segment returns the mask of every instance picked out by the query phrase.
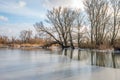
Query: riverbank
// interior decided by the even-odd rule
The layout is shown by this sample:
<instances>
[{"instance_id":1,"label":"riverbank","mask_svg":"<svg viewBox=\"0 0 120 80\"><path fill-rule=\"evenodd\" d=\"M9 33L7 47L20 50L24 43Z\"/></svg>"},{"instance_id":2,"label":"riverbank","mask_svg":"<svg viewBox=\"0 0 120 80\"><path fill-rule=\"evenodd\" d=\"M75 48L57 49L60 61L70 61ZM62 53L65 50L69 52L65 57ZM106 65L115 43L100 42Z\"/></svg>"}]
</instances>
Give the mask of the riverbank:
<instances>
[{"instance_id":1,"label":"riverbank","mask_svg":"<svg viewBox=\"0 0 120 80\"><path fill-rule=\"evenodd\" d=\"M27 50L34 49L52 49L50 50L63 49L58 45L53 45L49 47L42 47L45 45L41 44L0 44L0 48L12 48L17 49L15 48L20 49L29 49ZM87 49L95 51L104 52L115 51L119 51L119 49L111 47L107 47L102 45L102 46L97 47L99 48L83 48L85 47L81 48L75 47L75 49ZM68 48L70 48L69 46Z\"/></svg>"},{"instance_id":2,"label":"riverbank","mask_svg":"<svg viewBox=\"0 0 120 80\"><path fill-rule=\"evenodd\" d=\"M35 47L33 48L37 47L35 48L42 46L39 44L11 44L5 45L7 44L0 44L0 48L20 48L27 47L25 48L29 47L27 48Z\"/></svg>"},{"instance_id":3,"label":"riverbank","mask_svg":"<svg viewBox=\"0 0 120 80\"><path fill-rule=\"evenodd\" d=\"M34 49L45 49L56 50L60 50L61 49L60 46L57 46L53 45L49 47L44 48L43 45L39 44L7 44L9 45L5 44L0 44L0 48L6 48L19 49L31 50Z\"/></svg>"}]
</instances>

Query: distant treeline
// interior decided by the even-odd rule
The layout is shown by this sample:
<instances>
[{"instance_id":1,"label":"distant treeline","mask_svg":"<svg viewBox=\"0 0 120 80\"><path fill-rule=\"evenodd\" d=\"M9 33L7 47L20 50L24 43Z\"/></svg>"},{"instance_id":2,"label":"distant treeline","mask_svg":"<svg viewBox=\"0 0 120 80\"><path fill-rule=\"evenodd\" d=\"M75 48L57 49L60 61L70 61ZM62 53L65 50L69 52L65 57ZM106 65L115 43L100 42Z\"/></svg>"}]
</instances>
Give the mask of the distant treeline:
<instances>
[{"instance_id":1,"label":"distant treeline","mask_svg":"<svg viewBox=\"0 0 120 80\"><path fill-rule=\"evenodd\" d=\"M0 39L0 44L43 44L48 41L43 38L40 38L36 36L34 36L32 35L32 31L28 30L24 30L20 32L20 34L19 38L13 37L9 38L8 36L2 36L1 34Z\"/></svg>"}]
</instances>

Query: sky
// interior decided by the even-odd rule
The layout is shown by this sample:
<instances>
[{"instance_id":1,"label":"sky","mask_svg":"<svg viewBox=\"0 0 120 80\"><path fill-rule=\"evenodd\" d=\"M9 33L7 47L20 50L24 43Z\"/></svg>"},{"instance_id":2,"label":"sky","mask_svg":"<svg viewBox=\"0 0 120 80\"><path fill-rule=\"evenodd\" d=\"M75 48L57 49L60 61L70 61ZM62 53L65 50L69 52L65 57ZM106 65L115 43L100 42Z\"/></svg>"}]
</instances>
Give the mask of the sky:
<instances>
[{"instance_id":1,"label":"sky","mask_svg":"<svg viewBox=\"0 0 120 80\"><path fill-rule=\"evenodd\" d=\"M46 18L46 16L47 10L51 10L54 7L60 7L58 6L73 8L81 8L79 9L83 10L83 7L82 0L0 0L0 35L3 35L11 37L13 36L14 37L18 37L20 33L20 31L25 30L35 30L33 26L36 22L44 21Z\"/></svg>"}]
</instances>

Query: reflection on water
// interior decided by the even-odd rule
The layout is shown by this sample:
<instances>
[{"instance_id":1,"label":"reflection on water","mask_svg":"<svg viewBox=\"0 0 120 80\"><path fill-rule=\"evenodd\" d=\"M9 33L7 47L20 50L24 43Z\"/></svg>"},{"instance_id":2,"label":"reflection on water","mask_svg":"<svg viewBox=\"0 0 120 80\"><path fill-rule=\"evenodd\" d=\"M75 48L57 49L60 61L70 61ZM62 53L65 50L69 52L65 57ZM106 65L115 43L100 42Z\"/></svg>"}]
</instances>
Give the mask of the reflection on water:
<instances>
[{"instance_id":1,"label":"reflection on water","mask_svg":"<svg viewBox=\"0 0 120 80\"><path fill-rule=\"evenodd\" d=\"M62 51L41 50L40 49L30 50L11 49L0 49L0 80L97 80L99 76L99 79L102 80L120 80L120 75L119 77L120 71L119 69L113 69L116 68L120 68L120 56L119 54L115 54L108 52L105 53L87 50L82 50L74 49L76 50L69 49L65 49ZM113 67L115 68L109 68L99 67L97 66ZM92 65L98 65L96 66L90 66Z\"/></svg>"},{"instance_id":2,"label":"reflection on water","mask_svg":"<svg viewBox=\"0 0 120 80\"><path fill-rule=\"evenodd\" d=\"M92 65L105 67L120 68L120 53L110 52L111 51L107 52L102 52L90 50L74 49L75 50L71 49L65 49L62 51L58 51L42 50L26 50L12 49L14 50L10 49L0 49L0 67L1 65L14 64L9 62L15 61L14 62L14 63L19 64L23 64L23 63L27 64L33 62L31 63L36 63L40 62L41 59L49 63L49 61L56 62L54 61L59 62L63 61L62 62L62 63L72 61L70 60L74 60L77 61L86 65ZM61 55L62 57L58 56L60 57L54 57L53 59L53 55ZM50 57L47 59L45 58Z\"/></svg>"},{"instance_id":3,"label":"reflection on water","mask_svg":"<svg viewBox=\"0 0 120 80\"><path fill-rule=\"evenodd\" d=\"M111 51L106 52L94 51L96 50L92 51L94 50L88 50L74 49L75 50L71 49L64 49L63 52L63 54L71 59L75 60L79 60L79 61L84 63L88 65L92 65L105 67L120 68L120 53L110 52Z\"/></svg>"}]
</instances>

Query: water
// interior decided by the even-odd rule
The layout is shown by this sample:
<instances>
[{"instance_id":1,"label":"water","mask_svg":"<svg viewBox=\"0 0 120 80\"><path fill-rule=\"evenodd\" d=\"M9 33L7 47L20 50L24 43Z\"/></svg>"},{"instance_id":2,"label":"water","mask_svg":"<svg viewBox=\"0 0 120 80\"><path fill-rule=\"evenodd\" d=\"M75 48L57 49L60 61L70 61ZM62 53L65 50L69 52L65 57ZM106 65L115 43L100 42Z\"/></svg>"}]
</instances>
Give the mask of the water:
<instances>
[{"instance_id":1,"label":"water","mask_svg":"<svg viewBox=\"0 0 120 80\"><path fill-rule=\"evenodd\" d=\"M104 67L119 68L120 68L120 52L107 51L105 52L94 50L82 50L78 49L80 50L77 49L73 50L69 49L65 49L64 51L64 55L70 58L71 59L81 61L79 62L84 63L88 65L92 65Z\"/></svg>"},{"instance_id":2,"label":"water","mask_svg":"<svg viewBox=\"0 0 120 80\"><path fill-rule=\"evenodd\" d=\"M0 49L0 80L97 80L99 76L99 79L102 80L120 80L120 75L119 77L120 71L118 68L120 68L119 63L119 54L107 53L103 53L87 50L75 50L65 49L64 51L60 51L42 50L37 49L33 50L29 50L11 49L6 49L2 48L4 49ZM102 67L99 67L100 66Z\"/></svg>"}]
</instances>

